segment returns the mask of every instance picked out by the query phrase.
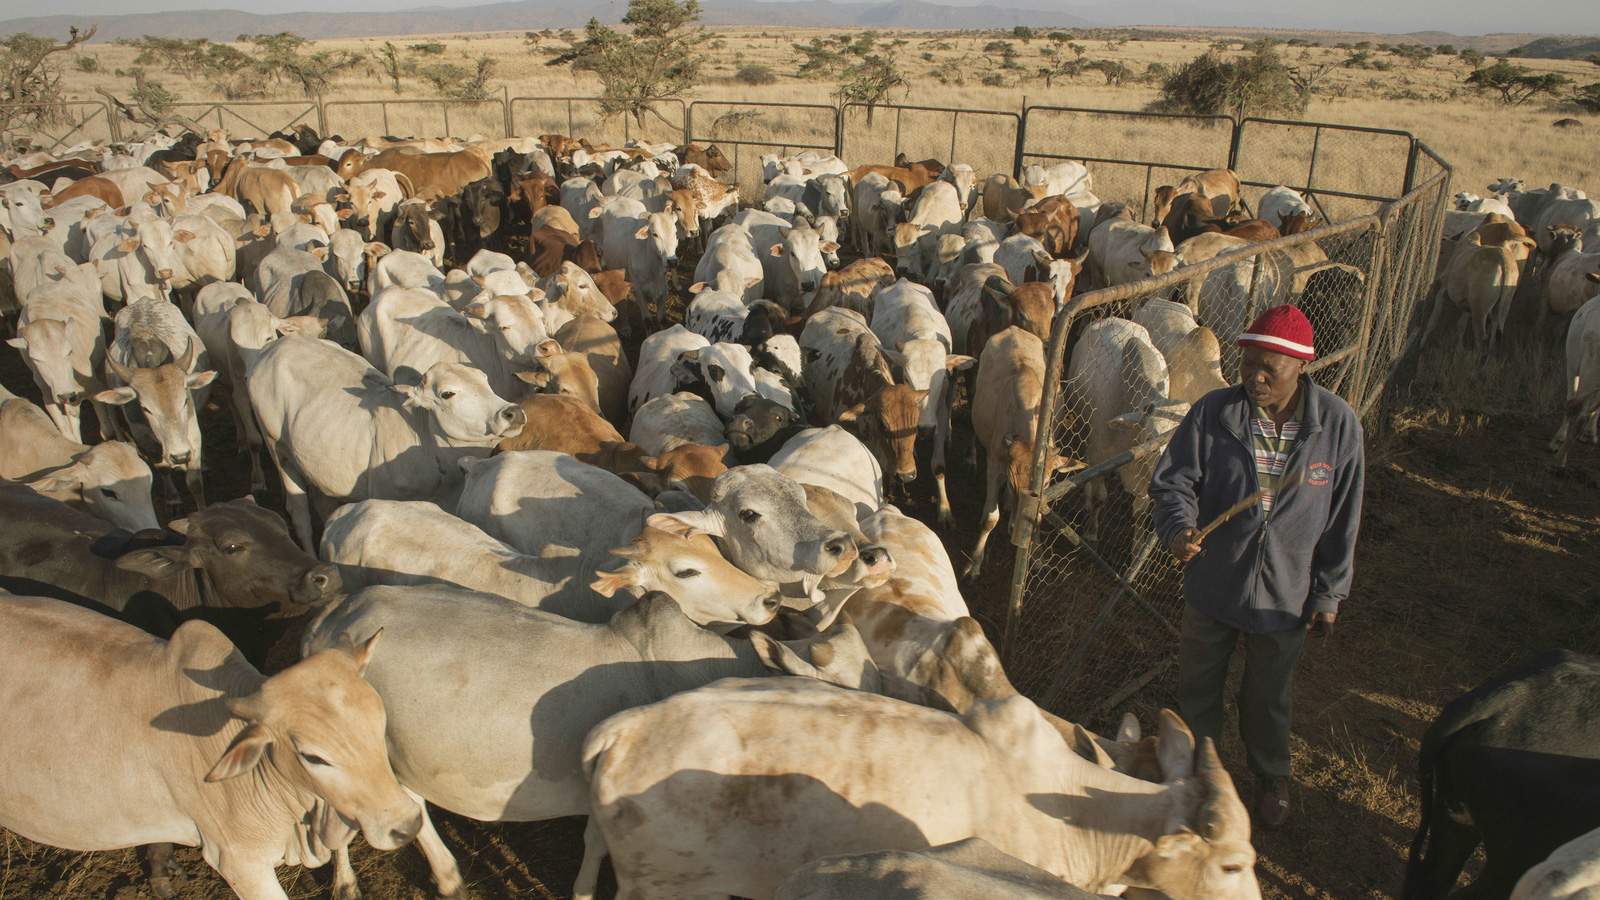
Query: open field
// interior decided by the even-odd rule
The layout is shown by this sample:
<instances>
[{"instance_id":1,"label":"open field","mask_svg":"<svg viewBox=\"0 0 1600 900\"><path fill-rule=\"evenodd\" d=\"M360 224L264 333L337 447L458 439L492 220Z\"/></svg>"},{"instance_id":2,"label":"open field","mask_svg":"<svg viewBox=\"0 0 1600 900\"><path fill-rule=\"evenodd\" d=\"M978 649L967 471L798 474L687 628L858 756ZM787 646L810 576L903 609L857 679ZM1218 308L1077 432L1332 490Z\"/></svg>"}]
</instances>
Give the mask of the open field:
<instances>
[{"instance_id":1,"label":"open field","mask_svg":"<svg viewBox=\"0 0 1600 900\"><path fill-rule=\"evenodd\" d=\"M1331 644L1309 647L1299 669L1294 751L1298 782L1290 826L1255 836L1265 897L1383 900L1397 896L1405 853L1417 820L1415 759L1420 736L1443 703L1498 671L1553 645L1600 654L1600 450L1579 444L1567 471L1551 471L1545 444L1556 424L1561 386L1557 351L1514 343L1504 356L1481 366L1477 351L1426 353L1408 394L1391 396L1369 423L1367 497L1355 586ZM1550 121L1576 112L1540 102L1513 109L1462 93L1465 65L1441 59L1417 68L1401 61L1389 72L1338 69L1306 115L1309 119L1411 131L1457 166L1456 189L1477 189L1503 174L1600 190L1600 116L1580 115L1581 130L1551 130ZM1016 111L1029 104L1137 110L1156 95L1150 86L1107 87L1099 74L1055 81L983 85L983 45L995 36L884 32L883 38L905 38L901 64L915 75L900 103ZM440 813L436 820L477 900L568 897L581 854L581 820L488 826ZM0 831L0 900L148 900L146 876L134 850L81 854L45 848ZM837 30L785 29L778 35L725 29L726 45L695 100L829 104L830 83L795 79L791 44ZM485 53L502 61L492 85L509 97L592 96L598 85L544 65L516 36L446 37L444 58L463 64ZM425 900L433 895L427 867L415 846L385 855L360 846L354 860L367 900ZM248 491L248 463L235 452L226 398L216 394L203 415L210 494L218 500ZM997 534L980 584L967 595L974 613L996 638L1004 619L1013 548ZM958 526L942 535L957 567L969 556L983 497L981 479L953 461L949 484ZM1173 41L1090 47L1086 57L1117 57L1138 72L1154 61L1174 66L1207 49L1205 43ZM178 853L190 876L182 900L224 900L232 894L195 850ZM992 153L1009 161L1011 145L989 120L960 132L957 160ZM381 78L358 74L338 82L329 103L396 97ZM328 897L330 871L282 870L292 900ZM1334 158L1338 176L1385 190L1387 172L1363 172L1363 151L1354 145ZM1157 154L1152 131L1130 126L1096 133L1097 143ZM71 70L65 76L69 94L89 99L96 84L122 95L130 79ZM1134 699L1145 725L1173 698L1170 672ZM0 383L25 397L37 392L15 353L0 354ZM1600 69L1585 63L1528 60L1529 68L1600 81ZM755 89L732 81L732 74L748 63L772 66L779 83ZM721 126L729 130L798 129L809 112ZM921 480L908 498L893 499L911 514L932 522L930 485ZM164 73L165 84L186 102L217 100L210 88ZM131 49L96 45L87 49L107 72L132 65ZM1198 128L1173 163L1214 152L1218 135ZM875 143L894 125L888 117L850 132ZM966 83L944 85L929 71L953 62ZM1230 741L1223 756L1234 773L1246 771L1237 741ZM400 99L427 99L430 90L407 77ZM1310 47L1308 63L1345 58L1345 51ZM269 473L268 508L283 509L276 473ZM1059 153L1085 152L1064 129ZM344 107L351 121L373 122L365 107ZM370 48L374 42L325 41L319 47ZM959 428L951 460L959 460L970 432ZM1031 61L1044 41L1017 47ZM454 104L456 121L472 121L466 105ZM1120 177L1096 169L1097 186ZM924 41L949 42L950 48L919 49ZM1239 781L1247 802L1254 785Z\"/></svg>"},{"instance_id":2,"label":"open field","mask_svg":"<svg viewBox=\"0 0 1600 900\"><path fill-rule=\"evenodd\" d=\"M1471 68L1449 56L1437 56L1418 66L1380 52L1373 59L1393 62L1389 71L1338 67L1351 53L1331 47L1281 47L1288 63L1299 66L1333 65L1318 83L1306 120L1410 131L1456 166L1456 188L1478 191L1496 178L1513 174L1536 186L1555 181L1582 186L1600 183L1600 155L1593 150L1600 131L1600 116L1540 100L1515 108L1473 94L1463 81ZM1039 51L1052 43L1040 37L1028 43L1013 40L1023 71L1002 69L1000 55L982 51L997 33L880 31L880 41L906 42L896 50L909 86L892 94L896 103L1019 112L1023 105L1139 109L1157 96L1148 84L1109 86L1098 72L1054 79L1051 86L1032 74L1044 63ZM833 81L804 79L794 74L801 62L791 45L842 33L839 29L722 29L705 82L688 100L829 104ZM443 44L443 54L420 58L421 63L443 60L471 68L480 55L498 59L490 91L512 97L587 97L599 92L594 77L544 65L546 54L530 52L518 34L395 38L399 48L434 40ZM1154 63L1174 68L1208 49L1204 41L1131 41L1119 44L1083 39L1084 59L1117 59L1137 75ZM97 85L121 96L131 89L131 79L113 74L132 67L134 49L94 43L85 52L98 60L98 74L66 66L62 85L73 98L94 99ZM358 70L336 82L325 100L432 99L433 89L414 77L402 77L399 96L377 70ZM1600 80L1600 68L1581 60L1517 60L1537 73L1562 73L1581 85ZM173 74L151 72L186 102L221 101L215 89ZM779 81L754 88L733 80L738 70L749 65L768 65ZM376 110L355 112L337 124L350 136L358 125L382 128ZM345 49L370 53L382 40L319 40L316 49ZM474 122L463 103L451 129L465 137L473 127L500 128L498 120ZM1565 116L1580 119L1581 128L1553 129L1550 123ZM770 120L750 124L753 131L797 124ZM300 96L286 88L268 99L292 103ZM984 77L1000 78L999 86L984 85ZM1060 152L1074 153L1069 140Z\"/></svg>"}]
</instances>

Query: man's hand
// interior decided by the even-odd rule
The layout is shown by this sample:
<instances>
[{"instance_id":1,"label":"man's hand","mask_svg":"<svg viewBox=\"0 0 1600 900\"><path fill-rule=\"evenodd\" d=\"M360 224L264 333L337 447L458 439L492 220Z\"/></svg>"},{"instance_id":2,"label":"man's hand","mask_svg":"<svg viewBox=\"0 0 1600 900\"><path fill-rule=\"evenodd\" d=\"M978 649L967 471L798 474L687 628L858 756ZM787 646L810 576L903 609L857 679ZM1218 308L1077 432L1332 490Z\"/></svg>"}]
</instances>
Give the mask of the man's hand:
<instances>
[{"instance_id":1,"label":"man's hand","mask_svg":"<svg viewBox=\"0 0 1600 900\"><path fill-rule=\"evenodd\" d=\"M1320 638L1325 645L1333 634L1337 614L1332 612L1314 612L1308 625L1308 636L1312 638Z\"/></svg>"},{"instance_id":2,"label":"man's hand","mask_svg":"<svg viewBox=\"0 0 1600 900\"><path fill-rule=\"evenodd\" d=\"M1191 527L1183 529L1174 538L1170 545L1169 550L1179 562L1187 562L1200 553L1202 548L1198 541L1199 529Z\"/></svg>"}]
</instances>

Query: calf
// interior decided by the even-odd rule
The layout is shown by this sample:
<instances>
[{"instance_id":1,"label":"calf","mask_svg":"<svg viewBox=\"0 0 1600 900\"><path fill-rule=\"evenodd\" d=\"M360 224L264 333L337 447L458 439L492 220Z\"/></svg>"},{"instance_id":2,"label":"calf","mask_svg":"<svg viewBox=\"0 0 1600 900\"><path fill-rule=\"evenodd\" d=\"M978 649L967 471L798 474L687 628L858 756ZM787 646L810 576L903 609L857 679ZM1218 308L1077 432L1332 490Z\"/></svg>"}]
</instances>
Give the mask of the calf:
<instances>
[{"instance_id":1,"label":"calf","mask_svg":"<svg viewBox=\"0 0 1600 900\"><path fill-rule=\"evenodd\" d=\"M1463 310L1468 311L1468 320L1462 323L1458 337L1458 344L1464 340L1467 321L1471 323L1477 342L1485 353L1491 353L1504 330L1519 280L1519 270L1512 250L1505 247L1482 247L1477 233L1467 235L1465 244L1458 249L1438 282L1433 310L1422 338L1424 345L1432 333L1442 322L1447 312Z\"/></svg>"},{"instance_id":2,"label":"calf","mask_svg":"<svg viewBox=\"0 0 1600 900\"><path fill-rule=\"evenodd\" d=\"M44 401L45 410L65 438L75 441L82 439L80 411L82 401L93 400L103 439L118 433L118 428L104 402L97 398L104 387L100 374L106 351L102 327L104 308L98 296L92 297L71 282L52 282L37 287L27 295L17 320L16 336L6 342L21 352Z\"/></svg>"},{"instance_id":3,"label":"calf","mask_svg":"<svg viewBox=\"0 0 1600 900\"><path fill-rule=\"evenodd\" d=\"M808 321L798 343L806 354L805 380L824 423L849 423L873 452L885 472L891 472L902 484L916 479L914 447L920 410L928 392L897 383L880 341L858 312L835 308L822 311Z\"/></svg>"},{"instance_id":4,"label":"calf","mask_svg":"<svg viewBox=\"0 0 1600 900\"><path fill-rule=\"evenodd\" d=\"M151 502L151 473L133 445L119 441L106 441L90 447L62 436L42 409L0 387L0 466L0 479L25 483L46 497L59 500L131 532L159 527Z\"/></svg>"},{"instance_id":5,"label":"calf","mask_svg":"<svg viewBox=\"0 0 1600 900\"><path fill-rule=\"evenodd\" d=\"M1043 396L1045 365L1043 342L1036 336L1013 325L990 338L980 359L972 406L973 427L978 439L987 451L987 488L984 509L972 558L963 576L967 584L974 584L981 573L988 537L998 522L1003 491L1010 497L1014 517L1021 508L1020 501L1030 489L1040 408ZM1080 468L1084 465L1050 451L1046 455L1046 472L1060 472Z\"/></svg>"}]
</instances>

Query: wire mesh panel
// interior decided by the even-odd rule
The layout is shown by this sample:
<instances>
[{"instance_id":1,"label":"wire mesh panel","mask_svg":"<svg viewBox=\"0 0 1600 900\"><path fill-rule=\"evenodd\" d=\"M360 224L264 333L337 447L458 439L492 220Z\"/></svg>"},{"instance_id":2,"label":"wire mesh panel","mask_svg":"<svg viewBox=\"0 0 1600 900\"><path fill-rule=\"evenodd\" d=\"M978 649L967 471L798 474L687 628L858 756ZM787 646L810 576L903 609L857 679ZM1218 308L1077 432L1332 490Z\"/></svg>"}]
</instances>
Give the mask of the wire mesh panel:
<instances>
[{"instance_id":1,"label":"wire mesh panel","mask_svg":"<svg viewBox=\"0 0 1600 900\"><path fill-rule=\"evenodd\" d=\"M733 164L733 170L721 179L739 186L742 202L759 206L764 198L761 156L767 154L786 156L807 148L828 155L837 150L838 116L835 107L812 104L772 104L714 101L694 101L690 106L692 141L704 144L716 144Z\"/></svg>"},{"instance_id":2,"label":"wire mesh panel","mask_svg":"<svg viewBox=\"0 0 1600 900\"><path fill-rule=\"evenodd\" d=\"M1310 193L1309 200L1326 222L1337 222L1374 212L1379 204L1397 199L1409 189L1406 181L1413 137L1405 132L1311 123L1248 119L1241 121L1239 147L1234 167L1243 181L1252 186L1243 192L1252 209L1263 190L1282 184Z\"/></svg>"},{"instance_id":3,"label":"wire mesh panel","mask_svg":"<svg viewBox=\"0 0 1600 900\"><path fill-rule=\"evenodd\" d=\"M1224 116L1181 116L1105 110L1029 106L1023 113L1020 165L1035 163L1046 165L1063 160L1085 161L1093 175L1093 193L1103 201L1122 201L1138 211L1139 221L1147 221L1151 211L1151 197L1157 186L1174 184L1194 172L1227 166L1233 138L1233 120Z\"/></svg>"},{"instance_id":4,"label":"wire mesh panel","mask_svg":"<svg viewBox=\"0 0 1600 900\"><path fill-rule=\"evenodd\" d=\"M1432 261L1390 249L1399 238L1389 228L1426 236L1420 222L1445 197L1432 182L1386 216L1370 216L1265 243L1249 245L1152 279L1079 295L1054 322L1040 434L1051 440L1037 444L1032 496L1037 499L1038 519L1024 517L1012 540L1018 544L1012 599L1003 640L1008 672L1017 688L1057 714L1095 726L1111 727L1137 691L1148 683L1171 684L1182 604L1181 569L1154 535L1146 489L1155 462L1190 402L1219 382L1237 383L1237 353L1232 340L1266 307L1290 302L1305 311L1317 330L1317 357L1311 377L1361 408L1371 381L1363 373L1379 362L1385 370L1400 346L1387 338L1371 343L1381 319L1379 281L1402 274L1385 265L1398 252L1412 268ZM1215 331L1224 352L1221 364L1212 369L1173 353L1172 313L1180 304ZM1402 277L1394 289L1391 312L1409 322L1407 308L1427 285ZM1063 477L1044 470L1045 447L1088 464L1086 469Z\"/></svg>"},{"instance_id":5,"label":"wire mesh panel","mask_svg":"<svg viewBox=\"0 0 1600 900\"><path fill-rule=\"evenodd\" d=\"M970 165L982 177L995 172L1010 172L1013 167L1016 141L1021 117L1013 112L880 105L870 109L864 104L847 104L843 111L841 121L841 156L852 166L866 164L890 164L901 152L912 162L933 158L948 164L963 163Z\"/></svg>"},{"instance_id":6,"label":"wire mesh panel","mask_svg":"<svg viewBox=\"0 0 1600 900\"><path fill-rule=\"evenodd\" d=\"M0 104L0 145L9 150L21 146L30 149L36 147L47 151L63 149L85 141L109 142L119 139L106 104L96 101L83 101L52 104Z\"/></svg>"},{"instance_id":7,"label":"wire mesh panel","mask_svg":"<svg viewBox=\"0 0 1600 900\"><path fill-rule=\"evenodd\" d=\"M223 128L232 139L263 139L276 132L287 132L299 123L320 129L320 116L317 104L309 100L281 102L266 101L252 102L206 103L200 102L174 104L171 111L186 117L207 128Z\"/></svg>"},{"instance_id":8,"label":"wire mesh panel","mask_svg":"<svg viewBox=\"0 0 1600 900\"><path fill-rule=\"evenodd\" d=\"M352 141L372 134L401 138L470 137L504 137L506 108L502 98L481 100L418 101L404 100L350 101L329 101L324 107L328 130Z\"/></svg>"},{"instance_id":9,"label":"wire mesh panel","mask_svg":"<svg viewBox=\"0 0 1600 900\"><path fill-rule=\"evenodd\" d=\"M680 100L653 100L642 116L642 123L626 112L607 113L593 98L541 98L519 97L511 100L511 119L513 133L518 136L556 134L619 146L638 140L655 143L666 142L678 145L686 141L686 105Z\"/></svg>"}]
</instances>

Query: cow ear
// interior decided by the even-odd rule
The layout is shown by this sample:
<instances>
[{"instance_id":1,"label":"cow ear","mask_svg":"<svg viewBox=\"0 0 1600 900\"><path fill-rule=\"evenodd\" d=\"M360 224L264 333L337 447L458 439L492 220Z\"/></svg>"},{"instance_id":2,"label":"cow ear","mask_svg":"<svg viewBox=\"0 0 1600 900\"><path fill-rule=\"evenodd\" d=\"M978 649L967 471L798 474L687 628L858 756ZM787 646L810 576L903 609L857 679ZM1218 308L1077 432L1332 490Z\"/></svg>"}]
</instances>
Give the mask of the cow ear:
<instances>
[{"instance_id":1,"label":"cow ear","mask_svg":"<svg viewBox=\"0 0 1600 900\"><path fill-rule=\"evenodd\" d=\"M1113 430L1127 432L1137 428L1142 417L1140 411L1132 411L1115 417L1108 422L1108 426Z\"/></svg>"},{"instance_id":2,"label":"cow ear","mask_svg":"<svg viewBox=\"0 0 1600 900\"><path fill-rule=\"evenodd\" d=\"M720 526L720 518L705 511L686 511L677 513L656 513L647 518L645 524L650 527L683 537L687 537L696 534L723 535L723 530Z\"/></svg>"},{"instance_id":3,"label":"cow ear","mask_svg":"<svg viewBox=\"0 0 1600 900\"><path fill-rule=\"evenodd\" d=\"M83 466L75 464L59 470L47 476L27 484L29 488L40 493L71 490L83 484L84 477L87 473Z\"/></svg>"},{"instance_id":4,"label":"cow ear","mask_svg":"<svg viewBox=\"0 0 1600 900\"><path fill-rule=\"evenodd\" d=\"M596 571L597 580L591 583L590 588L604 597L610 598L620 589L634 585L635 581L631 567L626 566L622 569L614 572Z\"/></svg>"},{"instance_id":5,"label":"cow ear","mask_svg":"<svg viewBox=\"0 0 1600 900\"><path fill-rule=\"evenodd\" d=\"M589 211L588 216L590 218L599 218L603 213L603 208L598 206Z\"/></svg>"},{"instance_id":6,"label":"cow ear","mask_svg":"<svg viewBox=\"0 0 1600 900\"><path fill-rule=\"evenodd\" d=\"M639 240L647 240L649 237L649 226L647 225L638 229L635 233L635 238Z\"/></svg>"},{"instance_id":7,"label":"cow ear","mask_svg":"<svg viewBox=\"0 0 1600 900\"><path fill-rule=\"evenodd\" d=\"M357 647L351 648L351 652L356 668L357 674L364 677L380 637L384 629L380 627L370 638Z\"/></svg>"},{"instance_id":8,"label":"cow ear","mask_svg":"<svg viewBox=\"0 0 1600 900\"><path fill-rule=\"evenodd\" d=\"M372 199L377 200L381 200L388 196L386 192L382 191L377 191L372 195Z\"/></svg>"},{"instance_id":9,"label":"cow ear","mask_svg":"<svg viewBox=\"0 0 1600 900\"><path fill-rule=\"evenodd\" d=\"M211 783L227 780L244 774L255 768L273 739L269 729L258 723L253 723L245 728L234 740L222 757L205 776L205 781Z\"/></svg>"},{"instance_id":10,"label":"cow ear","mask_svg":"<svg viewBox=\"0 0 1600 900\"><path fill-rule=\"evenodd\" d=\"M956 354L950 354L946 356L945 367L949 372L958 372L965 371L973 367L977 361L974 357Z\"/></svg>"},{"instance_id":11,"label":"cow ear","mask_svg":"<svg viewBox=\"0 0 1600 900\"><path fill-rule=\"evenodd\" d=\"M837 252L840 248L841 245L835 242L830 241L822 244L820 249L824 252L828 253Z\"/></svg>"},{"instance_id":12,"label":"cow ear","mask_svg":"<svg viewBox=\"0 0 1600 900\"><path fill-rule=\"evenodd\" d=\"M153 579L165 579L187 573L191 567L186 547L163 546L136 550L127 553L116 559L114 564L116 568L144 575Z\"/></svg>"},{"instance_id":13,"label":"cow ear","mask_svg":"<svg viewBox=\"0 0 1600 900\"><path fill-rule=\"evenodd\" d=\"M194 239L196 236L193 232L186 230L179 230L174 232L173 236L174 240L182 243L186 243Z\"/></svg>"},{"instance_id":14,"label":"cow ear","mask_svg":"<svg viewBox=\"0 0 1600 900\"><path fill-rule=\"evenodd\" d=\"M784 245L781 243L777 243L772 246L769 251L769 254L774 257L780 257L784 255L785 249Z\"/></svg>"},{"instance_id":15,"label":"cow ear","mask_svg":"<svg viewBox=\"0 0 1600 900\"><path fill-rule=\"evenodd\" d=\"M189 390L197 390L211 384L216 378L218 373L213 370L207 370L189 374L186 379L186 385Z\"/></svg>"},{"instance_id":16,"label":"cow ear","mask_svg":"<svg viewBox=\"0 0 1600 900\"><path fill-rule=\"evenodd\" d=\"M326 259L328 252L327 247L315 247L310 251L317 259Z\"/></svg>"},{"instance_id":17,"label":"cow ear","mask_svg":"<svg viewBox=\"0 0 1600 900\"><path fill-rule=\"evenodd\" d=\"M115 405L121 405L131 402L136 399L136 393L133 388L124 386L100 392L92 398L97 402Z\"/></svg>"},{"instance_id":18,"label":"cow ear","mask_svg":"<svg viewBox=\"0 0 1600 900\"><path fill-rule=\"evenodd\" d=\"M1195 749L1195 740L1193 734L1178 715L1167 709L1161 709L1157 747L1157 761L1165 783L1192 775Z\"/></svg>"},{"instance_id":19,"label":"cow ear","mask_svg":"<svg viewBox=\"0 0 1600 900\"><path fill-rule=\"evenodd\" d=\"M131 237L118 244L116 249L120 252L125 253L130 253L136 251L140 245L138 237Z\"/></svg>"},{"instance_id":20,"label":"cow ear","mask_svg":"<svg viewBox=\"0 0 1600 900\"><path fill-rule=\"evenodd\" d=\"M1586 279L1592 282L1600 283L1600 273L1590 272L1585 274Z\"/></svg>"},{"instance_id":21,"label":"cow ear","mask_svg":"<svg viewBox=\"0 0 1600 900\"><path fill-rule=\"evenodd\" d=\"M7 339L7 344L21 351L26 352L28 344L25 338L17 337L15 338Z\"/></svg>"},{"instance_id":22,"label":"cow ear","mask_svg":"<svg viewBox=\"0 0 1600 900\"><path fill-rule=\"evenodd\" d=\"M402 406L407 409L414 409L419 407L419 390L417 386L398 384L390 384L390 390L403 397Z\"/></svg>"},{"instance_id":23,"label":"cow ear","mask_svg":"<svg viewBox=\"0 0 1600 900\"><path fill-rule=\"evenodd\" d=\"M819 669L810 662L804 659L792 649L763 632L751 630L749 636L758 656L767 668L783 674L808 677L821 679L823 676Z\"/></svg>"},{"instance_id":24,"label":"cow ear","mask_svg":"<svg viewBox=\"0 0 1600 900\"><path fill-rule=\"evenodd\" d=\"M336 211L336 217L341 220L348 218L354 214L353 208L344 208Z\"/></svg>"},{"instance_id":25,"label":"cow ear","mask_svg":"<svg viewBox=\"0 0 1600 900\"><path fill-rule=\"evenodd\" d=\"M851 424L856 423L865 412L865 404L863 403L854 406L838 414L837 421L842 424Z\"/></svg>"}]
</instances>

